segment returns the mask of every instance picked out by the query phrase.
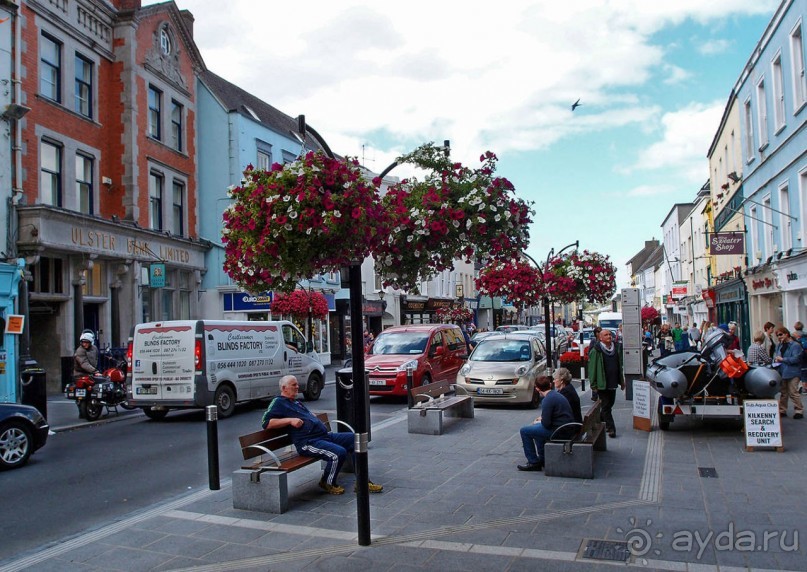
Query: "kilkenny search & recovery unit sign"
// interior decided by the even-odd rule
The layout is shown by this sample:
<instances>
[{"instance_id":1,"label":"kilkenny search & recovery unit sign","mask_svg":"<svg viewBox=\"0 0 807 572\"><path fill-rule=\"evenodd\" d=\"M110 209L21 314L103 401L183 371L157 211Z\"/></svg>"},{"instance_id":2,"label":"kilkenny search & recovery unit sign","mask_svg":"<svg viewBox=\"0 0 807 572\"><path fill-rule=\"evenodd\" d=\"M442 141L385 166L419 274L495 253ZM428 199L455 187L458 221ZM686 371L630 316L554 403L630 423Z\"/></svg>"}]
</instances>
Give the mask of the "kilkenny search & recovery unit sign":
<instances>
[{"instance_id":1,"label":"kilkenny search & recovery unit sign","mask_svg":"<svg viewBox=\"0 0 807 572\"><path fill-rule=\"evenodd\" d=\"M744 254L744 232L722 232L720 233L712 233L710 236L710 255L731 255Z\"/></svg>"}]
</instances>

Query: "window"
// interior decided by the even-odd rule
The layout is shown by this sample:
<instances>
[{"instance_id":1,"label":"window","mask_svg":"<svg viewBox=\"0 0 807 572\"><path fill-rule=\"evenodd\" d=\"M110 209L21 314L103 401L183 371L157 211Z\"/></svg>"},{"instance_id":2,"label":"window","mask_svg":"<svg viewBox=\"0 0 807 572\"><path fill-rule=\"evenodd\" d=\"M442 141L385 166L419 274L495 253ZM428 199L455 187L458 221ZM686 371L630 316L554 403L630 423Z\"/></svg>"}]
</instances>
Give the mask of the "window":
<instances>
[{"instance_id":1,"label":"window","mask_svg":"<svg viewBox=\"0 0 807 572\"><path fill-rule=\"evenodd\" d=\"M31 292L47 294L64 294L63 267L62 258L55 258L41 257L38 263L31 267L32 280Z\"/></svg>"},{"instance_id":2,"label":"window","mask_svg":"<svg viewBox=\"0 0 807 572\"><path fill-rule=\"evenodd\" d=\"M779 187L779 210L781 211L779 229L780 237L780 251L784 251L792 247L792 242L791 238L792 220L790 217L789 190L788 185L785 184Z\"/></svg>"},{"instance_id":3,"label":"window","mask_svg":"<svg viewBox=\"0 0 807 572\"><path fill-rule=\"evenodd\" d=\"M82 272L85 281L82 287L82 292L84 296L97 297L102 297L107 295L107 289L108 281L106 277L106 265L101 261L95 260L91 270Z\"/></svg>"},{"instance_id":4,"label":"window","mask_svg":"<svg viewBox=\"0 0 807 572\"><path fill-rule=\"evenodd\" d=\"M807 81L805 78L805 66L804 51L801 22L791 34L791 50L792 72L794 96L794 109L798 110L807 100Z\"/></svg>"},{"instance_id":5,"label":"window","mask_svg":"<svg viewBox=\"0 0 807 572\"><path fill-rule=\"evenodd\" d=\"M771 199L770 194L763 199L763 209L762 216L764 224L764 252L763 257L770 257L773 253L773 235L774 229L772 220Z\"/></svg>"},{"instance_id":6,"label":"window","mask_svg":"<svg viewBox=\"0 0 807 572\"><path fill-rule=\"evenodd\" d=\"M40 152L40 166L41 170L40 181L40 194L43 204L54 206L62 206L62 148L52 143L42 140Z\"/></svg>"},{"instance_id":7,"label":"window","mask_svg":"<svg viewBox=\"0 0 807 572\"><path fill-rule=\"evenodd\" d=\"M76 54L75 63L75 112L92 119L92 94L93 64L81 56Z\"/></svg>"},{"instance_id":8,"label":"window","mask_svg":"<svg viewBox=\"0 0 807 572\"><path fill-rule=\"evenodd\" d=\"M803 170L799 175L800 208L799 213L803 213L799 216L801 227L800 240L800 244L803 248L807 240L807 222L805 219L804 213L807 212L807 170Z\"/></svg>"},{"instance_id":9,"label":"window","mask_svg":"<svg viewBox=\"0 0 807 572\"><path fill-rule=\"evenodd\" d=\"M41 39L40 54L40 94L44 97L59 102L61 101L61 60L62 48L61 44L46 35L42 35Z\"/></svg>"},{"instance_id":10,"label":"window","mask_svg":"<svg viewBox=\"0 0 807 572\"><path fill-rule=\"evenodd\" d=\"M164 179L160 174L154 173L149 174L149 228L156 230L163 230L162 209L163 201Z\"/></svg>"},{"instance_id":11,"label":"window","mask_svg":"<svg viewBox=\"0 0 807 572\"><path fill-rule=\"evenodd\" d=\"M174 181L173 184L173 208L172 233L177 236L182 236L185 234L184 223L184 200L185 188L182 182Z\"/></svg>"},{"instance_id":12,"label":"window","mask_svg":"<svg viewBox=\"0 0 807 572\"><path fill-rule=\"evenodd\" d=\"M191 318L191 310L190 306L191 294L191 280L190 278L192 273L179 271L179 311L176 318L186 320Z\"/></svg>"},{"instance_id":13,"label":"window","mask_svg":"<svg viewBox=\"0 0 807 572\"><path fill-rule=\"evenodd\" d=\"M259 169L268 171L271 166L271 157L266 153L262 151L258 151L257 154L256 168Z\"/></svg>"},{"instance_id":14,"label":"window","mask_svg":"<svg viewBox=\"0 0 807 572\"><path fill-rule=\"evenodd\" d=\"M160 47L163 54L167 56L171 54L172 48L172 41L169 33L166 27L163 27L160 31Z\"/></svg>"},{"instance_id":15,"label":"window","mask_svg":"<svg viewBox=\"0 0 807 572\"><path fill-rule=\"evenodd\" d=\"M778 132L785 124L785 110L783 80L783 73L781 59L781 54L777 54L772 63L773 95L774 113L774 120L775 128Z\"/></svg>"},{"instance_id":16,"label":"window","mask_svg":"<svg viewBox=\"0 0 807 572\"><path fill-rule=\"evenodd\" d=\"M183 113L184 111L183 106L173 99L171 102L171 144L174 149L178 151L183 151Z\"/></svg>"},{"instance_id":17,"label":"window","mask_svg":"<svg viewBox=\"0 0 807 572\"><path fill-rule=\"evenodd\" d=\"M161 141L161 119L162 93L154 87L149 86L148 95L148 136Z\"/></svg>"},{"instance_id":18,"label":"window","mask_svg":"<svg viewBox=\"0 0 807 572\"><path fill-rule=\"evenodd\" d=\"M764 80L760 80L757 86L757 105L759 140L759 149L762 150L768 145L768 131L767 106L766 102Z\"/></svg>"},{"instance_id":19,"label":"window","mask_svg":"<svg viewBox=\"0 0 807 572\"><path fill-rule=\"evenodd\" d=\"M83 213L88 214L94 214L94 198L93 194L94 190L93 179L93 159L77 153L75 162L76 172L76 195L78 203L78 210Z\"/></svg>"},{"instance_id":20,"label":"window","mask_svg":"<svg viewBox=\"0 0 807 572\"><path fill-rule=\"evenodd\" d=\"M754 158L754 143L753 120L750 97L744 104L745 151L746 157L746 161L749 162Z\"/></svg>"}]
</instances>

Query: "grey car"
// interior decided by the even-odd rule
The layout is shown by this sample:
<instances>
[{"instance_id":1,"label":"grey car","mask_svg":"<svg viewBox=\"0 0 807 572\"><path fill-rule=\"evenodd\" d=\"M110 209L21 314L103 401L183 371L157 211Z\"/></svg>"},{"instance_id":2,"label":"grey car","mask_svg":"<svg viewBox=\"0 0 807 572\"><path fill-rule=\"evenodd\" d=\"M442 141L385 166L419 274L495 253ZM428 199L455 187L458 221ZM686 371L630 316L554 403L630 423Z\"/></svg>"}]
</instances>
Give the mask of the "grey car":
<instances>
[{"instance_id":1,"label":"grey car","mask_svg":"<svg viewBox=\"0 0 807 572\"><path fill-rule=\"evenodd\" d=\"M535 390L535 382L539 377L548 374L544 346L538 336L520 333L497 334L482 339L470 355L468 360L458 373L456 384L473 396L475 403L523 404L536 408L540 403L540 396Z\"/></svg>"}]
</instances>

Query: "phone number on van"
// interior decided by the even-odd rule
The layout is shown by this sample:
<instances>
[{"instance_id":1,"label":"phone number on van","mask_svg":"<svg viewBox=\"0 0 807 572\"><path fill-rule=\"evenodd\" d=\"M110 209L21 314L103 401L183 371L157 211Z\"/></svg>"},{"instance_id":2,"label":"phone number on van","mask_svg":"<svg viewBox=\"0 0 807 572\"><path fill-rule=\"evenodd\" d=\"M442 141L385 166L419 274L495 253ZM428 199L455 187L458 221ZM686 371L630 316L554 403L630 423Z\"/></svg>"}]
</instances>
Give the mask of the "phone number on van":
<instances>
[{"instance_id":1,"label":"phone number on van","mask_svg":"<svg viewBox=\"0 0 807 572\"><path fill-rule=\"evenodd\" d=\"M217 369L221 370L226 369L233 369L237 368L270 366L273 365L273 359L253 359L255 360L224 361L217 363Z\"/></svg>"}]
</instances>

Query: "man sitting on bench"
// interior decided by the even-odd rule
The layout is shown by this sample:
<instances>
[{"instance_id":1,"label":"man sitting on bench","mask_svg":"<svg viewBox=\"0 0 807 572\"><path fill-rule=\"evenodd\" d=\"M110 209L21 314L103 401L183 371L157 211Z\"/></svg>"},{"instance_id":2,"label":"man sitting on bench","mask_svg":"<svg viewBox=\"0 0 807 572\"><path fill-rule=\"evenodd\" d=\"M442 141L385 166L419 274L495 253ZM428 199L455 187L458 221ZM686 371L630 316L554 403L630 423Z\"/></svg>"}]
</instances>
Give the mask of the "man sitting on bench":
<instances>
[{"instance_id":1,"label":"man sitting on bench","mask_svg":"<svg viewBox=\"0 0 807 572\"><path fill-rule=\"evenodd\" d=\"M286 429L299 455L320 458L326 462L324 473L318 485L330 494L340 495L346 490L337 484L337 478L348 453L354 454L354 433L350 432L339 433L329 432L327 427L300 401L296 399L299 389L298 379L292 375L286 375L279 381L281 396L273 399L262 418L262 428L267 429ZM369 482L369 492L378 493L382 491L383 486Z\"/></svg>"},{"instance_id":2,"label":"man sitting on bench","mask_svg":"<svg viewBox=\"0 0 807 572\"><path fill-rule=\"evenodd\" d=\"M542 376L536 381L535 390L539 392L542 398L541 406L542 414L530 425L521 428L520 432L525 456L527 460L526 464L516 466L521 471L541 471L544 463L544 445L556 429L565 424L574 422L572 411L567 399L557 391L551 391L550 377Z\"/></svg>"}]
</instances>

